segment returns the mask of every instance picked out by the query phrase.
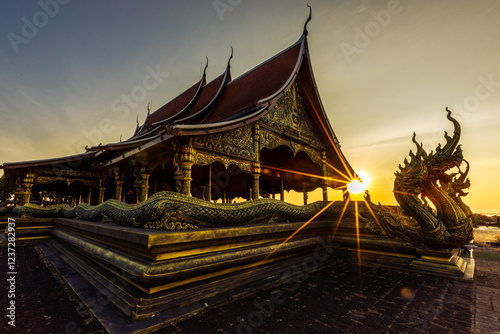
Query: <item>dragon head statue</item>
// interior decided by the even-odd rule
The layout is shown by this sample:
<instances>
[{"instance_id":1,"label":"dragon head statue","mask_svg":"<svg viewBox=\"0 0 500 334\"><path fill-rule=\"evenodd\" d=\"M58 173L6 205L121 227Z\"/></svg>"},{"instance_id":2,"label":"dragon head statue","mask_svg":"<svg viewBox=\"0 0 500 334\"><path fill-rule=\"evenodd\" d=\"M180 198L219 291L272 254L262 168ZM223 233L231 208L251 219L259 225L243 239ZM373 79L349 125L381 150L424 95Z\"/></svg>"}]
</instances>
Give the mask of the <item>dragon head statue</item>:
<instances>
[{"instance_id":1,"label":"dragon head statue","mask_svg":"<svg viewBox=\"0 0 500 334\"><path fill-rule=\"evenodd\" d=\"M463 191L470 186L470 181L467 177L469 170L469 163L464 159L462 150L459 144L461 129L459 122L451 116L451 111L447 108L447 117L454 125L454 131L451 137L445 132L446 143L443 147L439 144L434 152L426 153L422 143L417 143L415 132L412 139L416 147L416 153L409 151L410 160L405 158L404 163L395 174L394 195L402 210L402 214L398 214L379 205L376 209L376 215L380 224L368 224L374 229L393 237L409 241L419 246L435 249L455 248L460 247L469 242L473 237L472 222L471 217L472 213L469 207L460 198L468 194ZM465 171L461 170L462 163L466 165Z\"/></svg>"}]
</instances>

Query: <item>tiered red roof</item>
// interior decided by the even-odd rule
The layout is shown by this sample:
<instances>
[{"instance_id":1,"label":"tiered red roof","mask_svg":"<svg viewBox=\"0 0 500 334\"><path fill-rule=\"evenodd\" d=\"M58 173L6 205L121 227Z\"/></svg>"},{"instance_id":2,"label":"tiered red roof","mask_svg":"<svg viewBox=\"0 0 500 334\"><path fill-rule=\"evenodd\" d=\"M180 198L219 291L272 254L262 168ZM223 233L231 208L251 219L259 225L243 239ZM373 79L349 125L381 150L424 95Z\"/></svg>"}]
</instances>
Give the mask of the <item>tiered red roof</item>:
<instances>
[{"instance_id":1,"label":"tiered red roof","mask_svg":"<svg viewBox=\"0 0 500 334\"><path fill-rule=\"evenodd\" d=\"M329 123L317 90L309 58L307 43L307 31L304 27L304 33L298 41L285 50L232 81L229 60L225 72L207 84L205 70L201 80L148 116L142 126L138 126L133 136L126 141L92 147L80 157L84 159L92 159L94 168L110 167L124 159L175 136L199 135L224 131L255 121L266 114L289 86L297 79L306 96L304 100L314 122L320 130L319 134L327 147L327 153L335 161L344 162L345 170L351 170L346 174L351 174L352 169L346 165L337 140ZM4 169L15 168L17 163L6 163Z\"/></svg>"}]
</instances>

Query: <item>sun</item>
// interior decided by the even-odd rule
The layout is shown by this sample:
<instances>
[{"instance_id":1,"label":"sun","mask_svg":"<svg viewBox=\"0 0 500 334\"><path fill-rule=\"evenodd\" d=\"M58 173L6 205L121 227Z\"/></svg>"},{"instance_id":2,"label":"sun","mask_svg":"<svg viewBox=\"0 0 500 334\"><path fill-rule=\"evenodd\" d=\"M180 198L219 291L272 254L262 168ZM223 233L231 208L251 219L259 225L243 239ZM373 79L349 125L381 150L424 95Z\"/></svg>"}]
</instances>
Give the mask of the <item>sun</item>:
<instances>
[{"instance_id":1,"label":"sun","mask_svg":"<svg viewBox=\"0 0 500 334\"><path fill-rule=\"evenodd\" d=\"M360 171L355 173L358 175L359 179L355 179L348 184L347 183L347 188L350 193L353 194L360 194L364 192L368 187L370 180L370 178L368 174L364 172Z\"/></svg>"}]
</instances>

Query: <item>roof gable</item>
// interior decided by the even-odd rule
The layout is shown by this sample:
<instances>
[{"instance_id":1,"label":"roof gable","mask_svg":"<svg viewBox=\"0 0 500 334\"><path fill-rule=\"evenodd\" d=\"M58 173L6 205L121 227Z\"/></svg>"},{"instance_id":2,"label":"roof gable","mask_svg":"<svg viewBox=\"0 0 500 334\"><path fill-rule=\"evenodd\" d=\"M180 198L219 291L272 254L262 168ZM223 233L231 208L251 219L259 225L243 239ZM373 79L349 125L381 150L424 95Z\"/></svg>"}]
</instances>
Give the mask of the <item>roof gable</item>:
<instances>
[{"instance_id":1,"label":"roof gable","mask_svg":"<svg viewBox=\"0 0 500 334\"><path fill-rule=\"evenodd\" d=\"M217 106L203 122L205 124L211 124L234 118L232 116L246 110L250 112L259 108L258 102L272 95L280 90L290 78L293 74L293 70L300 57L302 43L297 43L288 49L227 84L224 94Z\"/></svg>"}]
</instances>

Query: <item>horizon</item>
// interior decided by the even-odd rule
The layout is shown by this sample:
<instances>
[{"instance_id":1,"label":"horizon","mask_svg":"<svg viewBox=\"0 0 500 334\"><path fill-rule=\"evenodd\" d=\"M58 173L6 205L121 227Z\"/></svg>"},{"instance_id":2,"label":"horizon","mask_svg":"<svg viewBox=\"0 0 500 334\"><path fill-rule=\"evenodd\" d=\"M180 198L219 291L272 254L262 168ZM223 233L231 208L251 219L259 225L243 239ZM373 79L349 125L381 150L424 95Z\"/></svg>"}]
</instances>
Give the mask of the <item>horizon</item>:
<instances>
[{"instance_id":1,"label":"horizon","mask_svg":"<svg viewBox=\"0 0 500 334\"><path fill-rule=\"evenodd\" d=\"M125 1L95 5L68 1L47 0L39 2L2 4L0 25L2 33L0 56L3 61L0 86L0 163L44 159L82 153L85 146L110 143L129 138L135 129L137 114L141 125L146 117L148 102L152 101L152 113L199 80L205 60L208 56L207 82L223 72L233 46L232 73L235 79L295 43L301 35L309 10L303 1L275 1L270 4L263 1L190 1L179 3L150 2L143 4ZM314 75L325 110L347 160L355 170L369 173L371 180L370 194L373 202L388 205L396 204L392 191L393 174L414 147L411 138L414 131L428 152L445 142L444 131L450 132L452 125L446 118L445 107L449 107L462 126L462 145L465 159L471 163L469 195L462 199L475 213L500 213L499 195L500 183L500 142L497 137L500 126L500 65L497 60L500 4L492 0L482 2L480 6L464 0L435 2L388 1L383 3L366 1L340 1L335 3L320 0L308 2L312 7L312 19L308 26L308 41ZM144 96L127 102L122 95L133 96L135 87L143 87L144 77L152 72L162 73ZM330 199L341 198L341 192L337 191L330 194ZM312 194L311 201L321 197Z\"/></svg>"}]
</instances>

